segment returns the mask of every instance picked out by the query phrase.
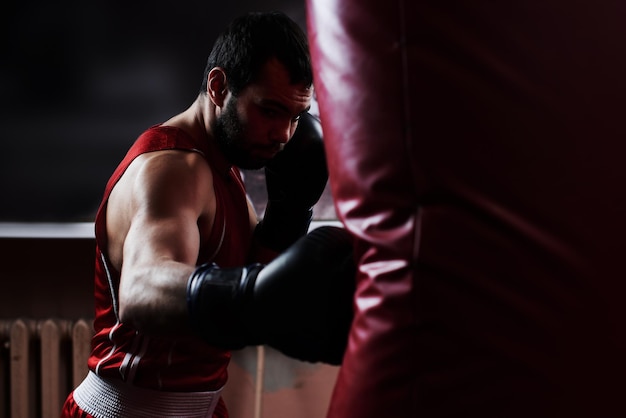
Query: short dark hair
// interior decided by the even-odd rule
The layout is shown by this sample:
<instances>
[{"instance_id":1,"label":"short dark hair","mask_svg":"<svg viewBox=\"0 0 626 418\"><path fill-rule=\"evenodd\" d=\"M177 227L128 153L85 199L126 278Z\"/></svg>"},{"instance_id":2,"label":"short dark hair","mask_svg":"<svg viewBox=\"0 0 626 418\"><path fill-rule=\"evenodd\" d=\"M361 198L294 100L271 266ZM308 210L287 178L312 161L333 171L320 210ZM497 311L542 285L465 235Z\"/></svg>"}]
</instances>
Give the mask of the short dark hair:
<instances>
[{"instance_id":1,"label":"short dark hair","mask_svg":"<svg viewBox=\"0 0 626 418\"><path fill-rule=\"evenodd\" d=\"M303 30L291 19L282 12L275 11L271 12L250 12L233 20L229 25L218 37L208 58L204 73L201 92L206 93L207 89L207 78L210 70L218 66L225 70L228 80L228 87L232 94L237 96L242 89L256 80L264 64L273 58L277 58L287 69L292 84L304 84L308 87L312 86L313 79L307 37Z\"/></svg>"}]
</instances>

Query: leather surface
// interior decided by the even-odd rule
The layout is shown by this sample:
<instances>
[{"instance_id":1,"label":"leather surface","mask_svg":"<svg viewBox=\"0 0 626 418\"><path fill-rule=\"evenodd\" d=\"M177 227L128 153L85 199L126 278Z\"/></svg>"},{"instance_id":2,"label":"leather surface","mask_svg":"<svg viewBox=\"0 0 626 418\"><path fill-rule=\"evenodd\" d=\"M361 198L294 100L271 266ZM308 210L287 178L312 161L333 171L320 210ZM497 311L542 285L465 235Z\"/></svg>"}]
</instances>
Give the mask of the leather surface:
<instances>
[{"instance_id":1,"label":"leather surface","mask_svg":"<svg viewBox=\"0 0 626 418\"><path fill-rule=\"evenodd\" d=\"M615 0L598 3L530 0L465 2L342 0L307 0L308 30L333 195L339 219L357 239L358 270L355 315L348 347L331 402L329 418L412 417L626 417L623 401L626 345L624 334L626 275L623 271L626 202L624 157L626 149L626 52L626 4Z\"/></svg>"}]
</instances>

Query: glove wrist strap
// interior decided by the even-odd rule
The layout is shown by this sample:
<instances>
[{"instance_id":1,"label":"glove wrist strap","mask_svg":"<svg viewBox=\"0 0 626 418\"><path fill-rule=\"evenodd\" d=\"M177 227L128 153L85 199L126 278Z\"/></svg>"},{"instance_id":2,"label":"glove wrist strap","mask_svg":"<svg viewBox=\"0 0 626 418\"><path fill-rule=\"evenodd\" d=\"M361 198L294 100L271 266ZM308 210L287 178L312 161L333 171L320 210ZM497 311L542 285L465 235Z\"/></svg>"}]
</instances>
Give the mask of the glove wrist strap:
<instances>
[{"instance_id":1,"label":"glove wrist strap","mask_svg":"<svg viewBox=\"0 0 626 418\"><path fill-rule=\"evenodd\" d=\"M248 312L257 275L263 266L258 264L237 268L221 269L213 263L203 265L197 268L188 279L187 290L187 303L192 329L207 342L225 349L239 349L249 345L255 345L257 338L253 335L255 331L254 321L254 315Z\"/></svg>"}]
</instances>

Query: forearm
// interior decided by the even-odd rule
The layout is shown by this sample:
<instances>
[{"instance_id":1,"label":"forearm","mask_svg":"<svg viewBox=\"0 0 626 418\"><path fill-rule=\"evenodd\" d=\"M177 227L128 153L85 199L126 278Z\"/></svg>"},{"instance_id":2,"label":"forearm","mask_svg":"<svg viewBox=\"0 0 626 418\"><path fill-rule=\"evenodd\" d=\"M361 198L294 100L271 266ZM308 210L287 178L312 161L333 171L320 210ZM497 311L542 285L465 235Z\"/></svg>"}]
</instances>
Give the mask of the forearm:
<instances>
[{"instance_id":1,"label":"forearm","mask_svg":"<svg viewBox=\"0 0 626 418\"><path fill-rule=\"evenodd\" d=\"M171 261L167 261L149 265L122 270L119 294L120 298L119 312L121 321L130 324L139 331L148 334L176 334L190 331L188 324L188 313L186 303L186 286L188 277L193 271L194 267L182 263Z\"/></svg>"},{"instance_id":2,"label":"forearm","mask_svg":"<svg viewBox=\"0 0 626 418\"><path fill-rule=\"evenodd\" d=\"M185 290L187 279L195 267L199 245L198 232L193 217L156 219L145 216L137 216L125 239L119 289L120 309L120 320L131 325L139 331L150 334L171 334L185 332L188 325Z\"/></svg>"}]
</instances>

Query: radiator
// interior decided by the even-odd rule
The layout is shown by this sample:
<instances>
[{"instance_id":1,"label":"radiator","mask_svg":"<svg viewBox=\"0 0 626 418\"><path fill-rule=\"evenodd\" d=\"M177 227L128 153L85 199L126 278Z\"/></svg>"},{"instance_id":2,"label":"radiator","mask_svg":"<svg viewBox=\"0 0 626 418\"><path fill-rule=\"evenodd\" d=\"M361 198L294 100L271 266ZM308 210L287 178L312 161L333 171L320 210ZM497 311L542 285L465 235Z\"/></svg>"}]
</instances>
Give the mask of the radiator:
<instances>
[{"instance_id":1,"label":"radiator","mask_svg":"<svg viewBox=\"0 0 626 418\"><path fill-rule=\"evenodd\" d=\"M0 418L58 418L64 401L70 391L81 382L87 373L87 363L93 331L92 321L83 319L75 321L52 319L38 320L28 319L0 320Z\"/></svg>"}]
</instances>

